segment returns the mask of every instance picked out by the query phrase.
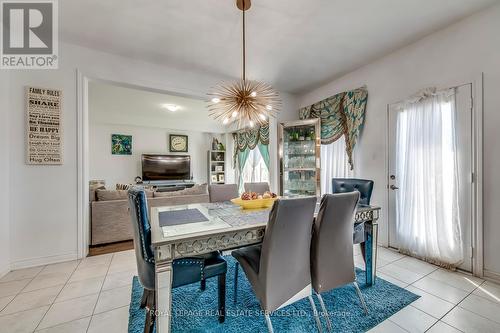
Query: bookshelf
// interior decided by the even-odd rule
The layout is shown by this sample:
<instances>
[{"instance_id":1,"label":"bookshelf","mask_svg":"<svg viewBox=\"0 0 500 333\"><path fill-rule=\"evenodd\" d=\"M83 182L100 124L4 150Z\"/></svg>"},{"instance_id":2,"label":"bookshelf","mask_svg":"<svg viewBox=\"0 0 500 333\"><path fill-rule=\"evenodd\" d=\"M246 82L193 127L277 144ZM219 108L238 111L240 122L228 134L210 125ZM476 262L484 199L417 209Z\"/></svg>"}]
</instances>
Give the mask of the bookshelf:
<instances>
[{"instance_id":1,"label":"bookshelf","mask_svg":"<svg viewBox=\"0 0 500 333\"><path fill-rule=\"evenodd\" d=\"M208 175L207 173L208 184L225 184L226 175L225 170L226 155L226 151L220 150L209 150L207 154L208 164Z\"/></svg>"}]
</instances>

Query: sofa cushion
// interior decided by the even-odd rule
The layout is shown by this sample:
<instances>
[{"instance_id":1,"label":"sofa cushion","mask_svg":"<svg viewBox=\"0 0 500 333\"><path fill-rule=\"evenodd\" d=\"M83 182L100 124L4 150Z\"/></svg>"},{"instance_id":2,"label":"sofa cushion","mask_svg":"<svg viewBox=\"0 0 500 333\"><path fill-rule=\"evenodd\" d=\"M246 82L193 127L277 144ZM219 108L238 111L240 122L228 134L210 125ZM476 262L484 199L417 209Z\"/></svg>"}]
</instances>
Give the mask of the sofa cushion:
<instances>
[{"instance_id":1,"label":"sofa cushion","mask_svg":"<svg viewBox=\"0 0 500 333\"><path fill-rule=\"evenodd\" d=\"M126 190L113 190L97 189L96 193L98 202L99 201L103 201L120 200L124 200L128 199L128 191ZM148 198L152 198L153 196L153 191L147 190L145 191Z\"/></svg>"},{"instance_id":2,"label":"sofa cushion","mask_svg":"<svg viewBox=\"0 0 500 333\"><path fill-rule=\"evenodd\" d=\"M208 187L206 183L204 184L198 184L193 186L193 187L182 190L183 194L186 195L192 195L207 194L208 192Z\"/></svg>"},{"instance_id":3,"label":"sofa cushion","mask_svg":"<svg viewBox=\"0 0 500 333\"><path fill-rule=\"evenodd\" d=\"M154 197L171 197L185 195L194 195L207 194L207 184L200 184L198 185L194 185L194 186L190 188L186 188L182 190L169 192L154 192Z\"/></svg>"}]
</instances>

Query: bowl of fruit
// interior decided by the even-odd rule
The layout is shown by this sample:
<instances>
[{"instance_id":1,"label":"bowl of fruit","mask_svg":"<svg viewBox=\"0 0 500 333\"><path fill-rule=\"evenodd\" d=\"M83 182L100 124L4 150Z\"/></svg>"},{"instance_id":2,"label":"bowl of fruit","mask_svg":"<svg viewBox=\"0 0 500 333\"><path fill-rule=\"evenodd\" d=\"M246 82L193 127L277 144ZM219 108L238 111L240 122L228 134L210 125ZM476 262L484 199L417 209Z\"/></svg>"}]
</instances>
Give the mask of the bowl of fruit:
<instances>
[{"instance_id":1,"label":"bowl of fruit","mask_svg":"<svg viewBox=\"0 0 500 333\"><path fill-rule=\"evenodd\" d=\"M267 191L262 194L259 194L255 192L244 192L239 198L235 198L231 200L234 204L240 205L244 209L251 209L268 208L272 206L274 202L279 197L275 193Z\"/></svg>"}]
</instances>

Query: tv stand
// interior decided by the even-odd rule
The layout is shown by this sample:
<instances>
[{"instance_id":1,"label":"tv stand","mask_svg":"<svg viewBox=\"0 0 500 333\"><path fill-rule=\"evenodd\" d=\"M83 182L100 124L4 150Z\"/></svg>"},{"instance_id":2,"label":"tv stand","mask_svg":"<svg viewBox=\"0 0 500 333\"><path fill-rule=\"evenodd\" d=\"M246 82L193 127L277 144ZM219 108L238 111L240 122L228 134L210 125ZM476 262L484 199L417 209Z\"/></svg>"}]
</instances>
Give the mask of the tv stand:
<instances>
[{"instance_id":1,"label":"tv stand","mask_svg":"<svg viewBox=\"0 0 500 333\"><path fill-rule=\"evenodd\" d=\"M178 180L176 181L149 181L143 182L144 185L148 185L153 186L154 189L158 192L170 192L182 190L184 189L193 187L195 184L193 181L189 180Z\"/></svg>"}]
</instances>

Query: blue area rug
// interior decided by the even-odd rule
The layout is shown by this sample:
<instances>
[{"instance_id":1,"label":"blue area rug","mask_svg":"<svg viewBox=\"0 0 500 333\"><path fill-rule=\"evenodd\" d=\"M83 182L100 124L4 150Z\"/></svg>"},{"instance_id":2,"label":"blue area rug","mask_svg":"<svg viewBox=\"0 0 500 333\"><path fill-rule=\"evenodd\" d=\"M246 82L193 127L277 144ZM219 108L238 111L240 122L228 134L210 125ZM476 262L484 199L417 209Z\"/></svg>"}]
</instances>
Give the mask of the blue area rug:
<instances>
[{"instance_id":1,"label":"blue area rug","mask_svg":"<svg viewBox=\"0 0 500 333\"><path fill-rule=\"evenodd\" d=\"M217 278L207 279L207 289L203 292L199 290L199 283L173 289L173 307L172 332L195 332L199 333L216 332L233 333L254 332L267 332L267 327L257 299L254 295L242 269L239 270L238 293L238 302L233 304L233 284L235 261L231 256L225 256L228 263L226 299L227 316L223 324L218 324L217 309ZM365 316L354 288L350 285L322 294L331 318L335 332L365 332L420 297L378 277L374 286L365 286L365 272L357 269L357 279L368 306L369 314ZM275 332L317 332L312 310L307 298L279 310L271 315ZM136 333L143 332L145 316L145 310L139 308L143 288L134 276L129 318L129 333ZM321 309L318 300L314 298L319 312ZM326 332L326 321L322 318L323 328Z\"/></svg>"}]
</instances>

